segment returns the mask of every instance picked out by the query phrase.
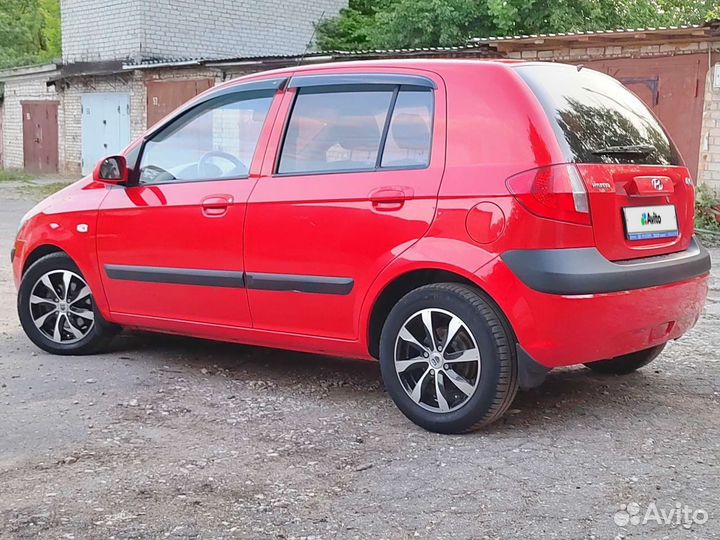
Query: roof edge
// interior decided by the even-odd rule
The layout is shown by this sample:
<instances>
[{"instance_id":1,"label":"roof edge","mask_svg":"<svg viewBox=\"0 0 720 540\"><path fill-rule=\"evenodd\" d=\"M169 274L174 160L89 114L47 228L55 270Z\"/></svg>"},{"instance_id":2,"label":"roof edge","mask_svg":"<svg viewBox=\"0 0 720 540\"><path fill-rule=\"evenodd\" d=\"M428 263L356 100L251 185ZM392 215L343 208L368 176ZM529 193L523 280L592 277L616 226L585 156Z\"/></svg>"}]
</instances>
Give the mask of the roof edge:
<instances>
[{"instance_id":1,"label":"roof edge","mask_svg":"<svg viewBox=\"0 0 720 540\"><path fill-rule=\"evenodd\" d=\"M565 41L577 38L608 37L629 37L639 34L652 34L663 35L672 34L681 36L688 33L694 39L710 38L720 38L720 19L711 19L702 24L668 26L641 28L627 28L565 32L500 36L479 37L471 38L468 43L473 44L480 44L519 43L538 40L550 40ZM704 35L693 35L701 31Z\"/></svg>"},{"instance_id":2,"label":"roof edge","mask_svg":"<svg viewBox=\"0 0 720 540\"><path fill-rule=\"evenodd\" d=\"M55 71L59 68L58 64L52 63L45 64L38 64L26 66L22 66L1 70L0 71L0 80L5 80L22 77L38 75L44 73L50 73Z\"/></svg>"}]
</instances>

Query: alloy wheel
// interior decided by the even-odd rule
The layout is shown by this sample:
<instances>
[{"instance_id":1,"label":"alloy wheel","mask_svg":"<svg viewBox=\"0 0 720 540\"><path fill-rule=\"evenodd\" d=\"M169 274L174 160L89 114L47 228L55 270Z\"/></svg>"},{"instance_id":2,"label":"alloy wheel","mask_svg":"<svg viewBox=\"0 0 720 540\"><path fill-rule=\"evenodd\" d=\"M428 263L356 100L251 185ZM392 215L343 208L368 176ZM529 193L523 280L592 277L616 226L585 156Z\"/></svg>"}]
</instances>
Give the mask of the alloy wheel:
<instances>
[{"instance_id":1,"label":"alloy wheel","mask_svg":"<svg viewBox=\"0 0 720 540\"><path fill-rule=\"evenodd\" d=\"M481 366L479 349L476 341L469 328L460 317L448 311L434 308L428 308L416 312L406 320L396 338L394 362L396 373L407 395L417 404L427 410L443 413L455 411L467 403L476 391L480 377Z\"/></svg>"},{"instance_id":2,"label":"alloy wheel","mask_svg":"<svg viewBox=\"0 0 720 540\"><path fill-rule=\"evenodd\" d=\"M85 280L76 273L69 270L62 269L48 272L41 276L35 283L32 289L29 300L30 315L35 326L46 338L58 344L70 344L80 341L89 334L95 323L91 291Z\"/></svg>"}]
</instances>

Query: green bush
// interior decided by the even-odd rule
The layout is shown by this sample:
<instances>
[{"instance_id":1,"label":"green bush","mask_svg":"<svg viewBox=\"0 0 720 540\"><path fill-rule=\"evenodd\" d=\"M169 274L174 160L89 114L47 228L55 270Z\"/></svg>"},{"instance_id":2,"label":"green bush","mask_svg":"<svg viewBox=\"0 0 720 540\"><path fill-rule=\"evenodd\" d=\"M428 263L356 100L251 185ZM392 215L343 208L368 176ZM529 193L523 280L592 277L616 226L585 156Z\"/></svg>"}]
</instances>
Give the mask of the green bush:
<instances>
[{"instance_id":1,"label":"green bush","mask_svg":"<svg viewBox=\"0 0 720 540\"><path fill-rule=\"evenodd\" d=\"M696 191L695 212L695 227L697 228L720 233L720 225L716 218L720 213L720 202L716 196L714 191L706 185L699 185Z\"/></svg>"}]
</instances>

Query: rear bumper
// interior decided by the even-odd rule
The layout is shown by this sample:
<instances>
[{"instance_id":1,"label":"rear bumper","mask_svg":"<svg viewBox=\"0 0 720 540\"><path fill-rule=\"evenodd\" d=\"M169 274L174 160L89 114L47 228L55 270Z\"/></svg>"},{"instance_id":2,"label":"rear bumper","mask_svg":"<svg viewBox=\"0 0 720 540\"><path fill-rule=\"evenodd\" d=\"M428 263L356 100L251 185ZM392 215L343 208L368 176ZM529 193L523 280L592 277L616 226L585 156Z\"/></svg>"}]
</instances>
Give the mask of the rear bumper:
<instances>
[{"instance_id":1,"label":"rear bumper","mask_svg":"<svg viewBox=\"0 0 720 540\"><path fill-rule=\"evenodd\" d=\"M709 252L693 237L689 248L682 252L642 259L618 262L612 262L604 258L596 248L553 249L535 250L515 250L504 253L502 259L524 284L537 291L554 294L572 295L606 293L639 289L685 281L709 272L711 264Z\"/></svg>"},{"instance_id":2,"label":"rear bumper","mask_svg":"<svg viewBox=\"0 0 720 540\"><path fill-rule=\"evenodd\" d=\"M567 268L556 264L549 274L555 276L555 283L536 278L544 273L536 269L513 271L502 256L491 265L492 283L503 283L500 289L488 288L488 292L495 299L510 321L520 345L531 359L548 368L578 364L611 358L638 351L676 339L692 328L699 317L707 295L709 258L706 250L695 242L685 261L689 261L682 272L674 266L672 275L691 275L688 279L652 286L619 290L603 271L608 265L599 262L599 271L582 264L573 267L575 260L571 254ZM627 270L633 277L615 274L618 282L635 286L641 283L656 283L660 277L651 261L658 260L662 269L663 257L637 261L637 267L648 269L650 275L642 276L636 269ZM598 282L585 281L577 275L582 271L602 276ZM613 292L596 292L610 287ZM553 292L537 290L540 286Z\"/></svg>"}]
</instances>

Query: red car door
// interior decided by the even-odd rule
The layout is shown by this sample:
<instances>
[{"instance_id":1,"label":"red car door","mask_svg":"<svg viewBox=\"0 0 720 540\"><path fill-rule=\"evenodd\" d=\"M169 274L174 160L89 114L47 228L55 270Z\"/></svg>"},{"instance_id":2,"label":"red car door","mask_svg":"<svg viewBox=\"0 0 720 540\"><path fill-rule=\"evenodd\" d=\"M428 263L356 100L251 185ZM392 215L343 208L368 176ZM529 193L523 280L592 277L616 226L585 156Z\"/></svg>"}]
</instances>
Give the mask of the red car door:
<instances>
[{"instance_id":1,"label":"red car door","mask_svg":"<svg viewBox=\"0 0 720 540\"><path fill-rule=\"evenodd\" d=\"M426 233L434 215L445 158L445 96L440 78L427 72L366 70L310 71L294 76L286 89L264 162L262 173L249 200L245 233L246 280L254 328L345 339L357 339L359 313L366 291L380 270Z\"/></svg>"},{"instance_id":2,"label":"red car door","mask_svg":"<svg viewBox=\"0 0 720 540\"><path fill-rule=\"evenodd\" d=\"M140 149L135 182L129 186L112 189L102 204L97 227L98 258L110 310L125 324L165 328L173 321L243 327L251 326L244 280L242 233L247 200L259 174L262 152L255 152L256 147L265 148L271 127L264 128L266 118L272 117L281 102L273 100L281 81L274 80L231 87L202 99L145 139Z\"/></svg>"}]
</instances>

